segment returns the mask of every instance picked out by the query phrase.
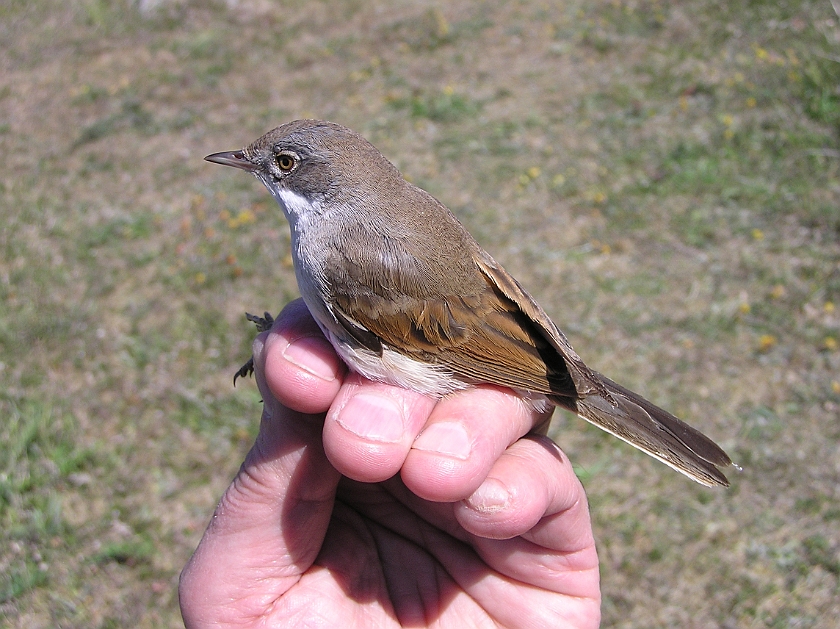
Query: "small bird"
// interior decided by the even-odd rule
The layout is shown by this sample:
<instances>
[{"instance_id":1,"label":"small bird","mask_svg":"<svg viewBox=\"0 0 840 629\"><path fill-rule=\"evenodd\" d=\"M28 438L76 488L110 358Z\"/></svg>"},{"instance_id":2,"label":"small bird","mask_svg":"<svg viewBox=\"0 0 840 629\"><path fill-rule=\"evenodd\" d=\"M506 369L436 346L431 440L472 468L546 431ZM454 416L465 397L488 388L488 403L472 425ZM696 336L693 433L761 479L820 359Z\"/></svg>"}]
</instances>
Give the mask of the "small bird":
<instances>
[{"instance_id":1,"label":"small bird","mask_svg":"<svg viewBox=\"0 0 840 629\"><path fill-rule=\"evenodd\" d=\"M732 465L729 456L708 437L647 400L587 367L564 335L527 291L475 241L450 210L428 193L406 181L396 167L362 136L338 124L316 120L298 120L276 127L242 150L211 154L205 160L250 172L265 185L282 209L291 227L293 263L299 288L308 309L341 358L361 376L437 397L485 382L511 388L542 410L552 405L569 410L706 486L729 486L726 476L717 468Z\"/></svg>"}]
</instances>

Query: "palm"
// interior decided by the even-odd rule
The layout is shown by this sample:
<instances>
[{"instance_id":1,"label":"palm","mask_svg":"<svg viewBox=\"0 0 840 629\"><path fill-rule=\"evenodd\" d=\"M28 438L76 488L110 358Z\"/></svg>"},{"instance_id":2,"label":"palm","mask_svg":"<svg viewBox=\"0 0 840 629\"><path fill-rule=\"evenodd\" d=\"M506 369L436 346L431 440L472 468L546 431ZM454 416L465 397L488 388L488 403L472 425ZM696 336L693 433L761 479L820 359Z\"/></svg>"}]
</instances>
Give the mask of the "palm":
<instances>
[{"instance_id":1,"label":"palm","mask_svg":"<svg viewBox=\"0 0 840 629\"><path fill-rule=\"evenodd\" d=\"M281 606L272 620L280 625L301 619L300 614L315 609L328 626L376 627L424 626L431 624L441 627L492 626L558 626L558 618L566 618L569 625L578 626L597 615L597 604L591 600L543 590L547 582L560 583L580 566L564 565L568 554L556 557L556 566L544 566L546 549L521 539L502 541L473 538L458 525L450 505L434 504L409 498L410 507L405 504L406 489L396 480L372 486L345 480L341 481L333 515L318 558L285 595L295 602L293 607Z\"/></svg>"}]
</instances>

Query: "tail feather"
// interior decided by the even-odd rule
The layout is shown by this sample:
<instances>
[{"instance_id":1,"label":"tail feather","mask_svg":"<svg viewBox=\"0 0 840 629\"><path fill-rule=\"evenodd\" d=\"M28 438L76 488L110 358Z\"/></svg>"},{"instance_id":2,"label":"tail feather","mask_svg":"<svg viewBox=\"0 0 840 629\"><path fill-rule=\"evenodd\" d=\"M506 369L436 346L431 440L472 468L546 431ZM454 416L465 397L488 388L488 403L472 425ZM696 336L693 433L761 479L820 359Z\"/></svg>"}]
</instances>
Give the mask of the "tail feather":
<instances>
[{"instance_id":1,"label":"tail feather","mask_svg":"<svg viewBox=\"0 0 840 629\"><path fill-rule=\"evenodd\" d=\"M729 486L728 478L716 467L732 465L730 457L712 440L666 411L654 405L637 394L621 386L600 374L596 374L613 400L600 395L589 395L575 401L575 410L581 417L706 486Z\"/></svg>"}]
</instances>

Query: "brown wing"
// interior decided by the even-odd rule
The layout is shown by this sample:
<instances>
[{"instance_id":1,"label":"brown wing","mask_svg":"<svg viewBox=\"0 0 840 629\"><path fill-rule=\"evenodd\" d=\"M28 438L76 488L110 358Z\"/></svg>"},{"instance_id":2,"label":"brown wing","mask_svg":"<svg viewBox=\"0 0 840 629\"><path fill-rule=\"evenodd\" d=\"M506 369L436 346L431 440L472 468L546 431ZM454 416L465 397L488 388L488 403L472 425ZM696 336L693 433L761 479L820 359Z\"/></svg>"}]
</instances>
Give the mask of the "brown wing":
<instances>
[{"instance_id":1,"label":"brown wing","mask_svg":"<svg viewBox=\"0 0 840 629\"><path fill-rule=\"evenodd\" d=\"M400 195L410 197L417 213L433 216L434 220L414 221L414 215L400 215L399 230L389 229L389 223L370 222L344 226L341 236L353 241L354 246L338 247L329 267L344 269L346 274L334 274L330 279L331 302L335 315L350 337L373 351L381 351L380 343L420 361L445 365L461 378L470 382L483 382L575 400L578 392L565 362L543 330L475 261L483 252L469 234L447 209L422 190L409 185ZM432 255L424 248L430 243L447 243L451 256Z\"/></svg>"},{"instance_id":2,"label":"brown wing","mask_svg":"<svg viewBox=\"0 0 840 629\"><path fill-rule=\"evenodd\" d=\"M461 378L469 382L489 383L574 400L578 395L564 360L541 332L516 304L487 282L485 291L477 294L418 299L385 298L377 295L357 295L337 294L334 304L337 317L356 340L363 340L359 329L366 330L391 349L421 361L445 365Z\"/></svg>"}]
</instances>

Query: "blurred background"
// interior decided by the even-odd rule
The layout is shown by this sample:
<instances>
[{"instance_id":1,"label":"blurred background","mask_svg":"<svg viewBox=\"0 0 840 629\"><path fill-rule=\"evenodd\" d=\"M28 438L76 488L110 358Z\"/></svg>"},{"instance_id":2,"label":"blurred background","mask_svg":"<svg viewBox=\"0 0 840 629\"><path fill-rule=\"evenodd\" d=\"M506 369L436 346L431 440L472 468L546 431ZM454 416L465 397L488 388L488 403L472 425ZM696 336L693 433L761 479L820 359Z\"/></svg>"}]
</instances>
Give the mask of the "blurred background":
<instances>
[{"instance_id":1,"label":"blurred background","mask_svg":"<svg viewBox=\"0 0 840 629\"><path fill-rule=\"evenodd\" d=\"M829 0L602 0L538 1L180 0L2 0L0 15L0 625L11 627L178 627L177 577L250 445L260 416L259 394L250 379L233 388L232 373L248 358L254 331L243 312L277 311L297 295L283 215L256 179L201 161L207 153L241 148L275 125L300 117L330 118L365 135L412 180L451 207L483 245L538 298L588 364L671 410L718 441L743 468L728 490L707 490L572 416L556 416L553 435L576 464L591 501L602 568L604 627L824 627L840 616L840 21Z\"/></svg>"}]
</instances>

